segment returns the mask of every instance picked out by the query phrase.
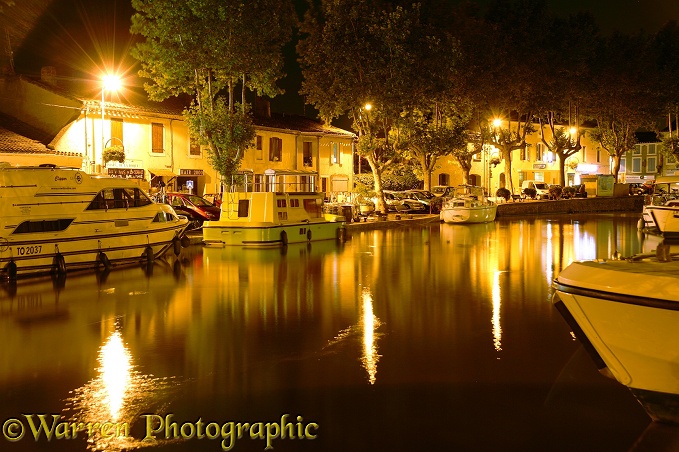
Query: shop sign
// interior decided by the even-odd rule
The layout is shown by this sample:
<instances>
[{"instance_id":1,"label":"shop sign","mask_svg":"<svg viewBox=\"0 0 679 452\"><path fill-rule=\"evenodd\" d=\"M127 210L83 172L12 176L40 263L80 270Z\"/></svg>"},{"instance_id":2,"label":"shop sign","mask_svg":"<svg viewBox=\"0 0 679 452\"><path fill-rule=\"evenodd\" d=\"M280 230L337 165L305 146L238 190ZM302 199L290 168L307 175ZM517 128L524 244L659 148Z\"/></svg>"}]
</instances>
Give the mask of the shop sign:
<instances>
[{"instance_id":1,"label":"shop sign","mask_svg":"<svg viewBox=\"0 0 679 452\"><path fill-rule=\"evenodd\" d=\"M145 170L142 168L107 168L109 177L110 176L123 178L136 179L145 179Z\"/></svg>"},{"instance_id":2,"label":"shop sign","mask_svg":"<svg viewBox=\"0 0 679 452\"><path fill-rule=\"evenodd\" d=\"M203 170L201 169L180 169L180 176L203 176L204 174Z\"/></svg>"}]
</instances>

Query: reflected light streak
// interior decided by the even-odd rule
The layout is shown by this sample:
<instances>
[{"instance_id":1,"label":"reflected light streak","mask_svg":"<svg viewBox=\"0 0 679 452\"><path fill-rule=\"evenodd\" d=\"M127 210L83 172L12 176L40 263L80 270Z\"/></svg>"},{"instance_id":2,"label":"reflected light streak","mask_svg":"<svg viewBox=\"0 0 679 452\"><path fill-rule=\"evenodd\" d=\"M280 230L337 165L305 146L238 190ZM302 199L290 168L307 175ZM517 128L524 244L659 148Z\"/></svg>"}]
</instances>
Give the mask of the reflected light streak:
<instances>
[{"instance_id":1,"label":"reflected light streak","mask_svg":"<svg viewBox=\"0 0 679 452\"><path fill-rule=\"evenodd\" d=\"M103 435L98 431L88 438L88 450L108 452L137 449L146 446L145 442L132 436L129 430L136 419L139 412L146 410L151 410L179 388L177 384L165 379L144 375L134 370L131 353L124 343L120 331L114 331L99 349L97 376L84 385L74 390L72 396L66 400L65 412L72 411L71 421L87 424L105 421L113 423L115 433L109 432L110 436Z\"/></svg>"},{"instance_id":2,"label":"reflected light streak","mask_svg":"<svg viewBox=\"0 0 679 452\"><path fill-rule=\"evenodd\" d=\"M370 384L374 384L376 380L377 366L380 356L377 352L376 340L376 336L375 332L380 323L378 319L374 316L373 309L373 301L370 292L364 288L362 295L362 316L363 338L363 353L362 362L364 367L368 373Z\"/></svg>"},{"instance_id":3,"label":"reflected light streak","mask_svg":"<svg viewBox=\"0 0 679 452\"><path fill-rule=\"evenodd\" d=\"M500 312L501 306L500 281L500 276L502 272L498 271L495 271L493 280L492 293L492 304L493 306L492 323L493 343L496 351L501 351L501 341L502 337L501 316Z\"/></svg>"},{"instance_id":4,"label":"reflected light streak","mask_svg":"<svg viewBox=\"0 0 679 452\"><path fill-rule=\"evenodd\" d=\"M117 331L111 335L106 343L101 349L99 359L100 365L99 369L103 383L103 397L109 409L111 419L115 421L119 420L120 412L123 402L129 389L130 381L131 359L129 351L126 349L120 333Z\"/></svg>"}]
</instances>

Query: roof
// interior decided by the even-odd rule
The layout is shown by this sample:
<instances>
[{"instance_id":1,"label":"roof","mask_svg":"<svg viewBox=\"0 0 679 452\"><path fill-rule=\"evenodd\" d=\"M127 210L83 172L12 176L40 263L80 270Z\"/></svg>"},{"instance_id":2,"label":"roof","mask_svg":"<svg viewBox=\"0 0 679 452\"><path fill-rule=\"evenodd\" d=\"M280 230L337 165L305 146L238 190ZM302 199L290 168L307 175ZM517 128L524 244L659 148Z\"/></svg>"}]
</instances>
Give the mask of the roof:
<instances>
[{"instance_id":1,"label":"roof","mask_svg":"<svg viewBox=\"0 0 679 452\"><path fill-rule=\"evenodd\" d=\"M139 117L153 115L163 115L181 118L183 110L191 103L189 97L171 98L161 102L150 101L142 86L126 86L119 96L115 96L111 100L111 94L106 94L105 109L123 117ZM254 114L253 121L256 126L287 131L350 138L356 137L354 133L304 116L278 113L272 113L267 117ZM23 80L70 99L82 102L83 106L95 112L101 111L101 89L98 81L74 80L58 80L56 85L22 76Z\"/></svg>"}]
</instances>

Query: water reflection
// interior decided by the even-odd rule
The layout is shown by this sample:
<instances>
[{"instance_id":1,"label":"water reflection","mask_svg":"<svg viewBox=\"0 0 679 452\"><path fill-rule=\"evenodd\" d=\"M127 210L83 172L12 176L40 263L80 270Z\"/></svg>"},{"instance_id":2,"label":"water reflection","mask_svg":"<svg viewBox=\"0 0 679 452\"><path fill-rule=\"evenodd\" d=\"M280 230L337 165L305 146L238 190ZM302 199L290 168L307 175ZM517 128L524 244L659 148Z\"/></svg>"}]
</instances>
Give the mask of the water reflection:
<instances>
[{"instance_id":1,"label":"water reflection","mask_svg":"<svg viewBox=\"0 0 679 452\"><path fill-rule=\"evenodd\" d=\"M376 337L376 330L380 324L379 319L376 318L373 312L373 302L371 293L368 289L364 289L362 296L363 301L362 306L362 314L361 321L363 332L363 354L362 359L363 365L368 373L368 379L370 384L374 384L376 380L377 367L377 363L380 357L377 350Z\"/></svg>"},{"instance_id":2,"label":"water reflection","mask_svg":"<svg viewBox=\"0 0 679 452\"><path fill-rule=\"evenodd\" d=\"M319 438L309 443L278 441L274 450L434 450L450 446L462 450L627 450L649 423L644 414L628 414L638 403L624 391L599 391L612 386L587 362L563 379L593 389L577 400L563 390L545 404L545 397L578 346L549 300L551 280L574 259L631 255L645 247L654 249L658 246L638 235L636 219L613 214L593 217L506 219L483 225L442 225L355 233L342 245L329 241L269 250L197 247L177 264L98 275L68 276L62 288L46 280L0 293L0 335L6 342L0 362L1 420L29 410L64 410L72 418L126 422L137 439L99 438L87 445L92 450L117 450L149 446L139 443L139 418L141 413L175 413L178 422L212 421L267 422L286 412L320 424ZM154 450L211 450L219 444L190 440L183 444L154 443ZM263 450L263 442L238 442L238 450ZM606 444L598 448L591 443L593 436ZM412 421L411 429L403 428L403 418ZM498 434L486 435L490 424ZM413 428L428 434L411 435Z\"/></svg>"}]
</instances>

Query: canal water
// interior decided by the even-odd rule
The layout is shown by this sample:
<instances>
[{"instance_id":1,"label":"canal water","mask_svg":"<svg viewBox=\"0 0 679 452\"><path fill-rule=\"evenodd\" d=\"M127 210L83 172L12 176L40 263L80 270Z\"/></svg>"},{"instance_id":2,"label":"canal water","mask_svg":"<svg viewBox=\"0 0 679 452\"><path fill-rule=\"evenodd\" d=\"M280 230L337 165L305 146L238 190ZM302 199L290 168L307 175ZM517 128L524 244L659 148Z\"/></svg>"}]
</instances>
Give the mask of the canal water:
<instances>
[{"instance_id":1,"label":"canal water","mask_svg":"<svg viewBox=\"0 0 679 452\"><path fill-rule=\"evenodd\" d=\"M626 388L600 375L550 302L552 280L573 260L627 256L656 247L657 240L637 232L638 215L612 214L504 219L481 225L438 225L356 232L344 243L322 242L271 250L189 247L150 268L136 267L67 275L66 281L28 280L0 287L0 416L3 427L0 451L76 451L80 450L237 451L587 451L670 450L678 435L673 427L654 426Z\"/></svg>"}]
</instances>

